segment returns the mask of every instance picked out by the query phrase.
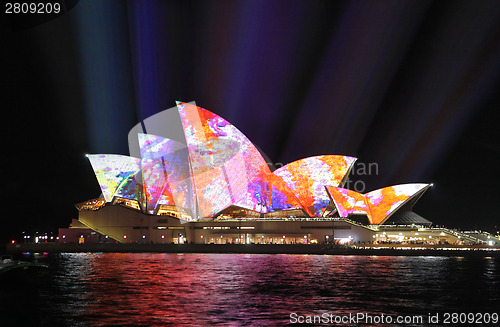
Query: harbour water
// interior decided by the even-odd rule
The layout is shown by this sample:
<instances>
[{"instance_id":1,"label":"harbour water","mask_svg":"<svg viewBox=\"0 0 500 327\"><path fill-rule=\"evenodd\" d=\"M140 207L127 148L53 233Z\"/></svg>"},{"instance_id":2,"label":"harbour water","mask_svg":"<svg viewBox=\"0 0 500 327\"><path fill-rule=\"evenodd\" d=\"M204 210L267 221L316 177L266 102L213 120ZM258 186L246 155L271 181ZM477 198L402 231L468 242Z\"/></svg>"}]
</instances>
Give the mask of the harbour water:
<instances>
[{"instance_id":1,"label":"harbour water","mask_svg":"<svg viewBox=\"0 0 500 327\"><path fill-rule=\"evenodd\" d=\"M38 256L38 260L49 268L21 271L0 277L0 326L143 326L186 325L271 326L294 325L301 317L363 315L374 317L387 316L422 317L422 320L398 324L378 321L367 325L382 326L453 326L458 324L442 324L446 313L500 313L500 259L487 257L452 257L360 256L248 254L177 254L143 253L63 253ZM440 315L440 323L430 323L429 316ZM351 320L343 325L354 325Z\"/></svg>"}]
</instances>

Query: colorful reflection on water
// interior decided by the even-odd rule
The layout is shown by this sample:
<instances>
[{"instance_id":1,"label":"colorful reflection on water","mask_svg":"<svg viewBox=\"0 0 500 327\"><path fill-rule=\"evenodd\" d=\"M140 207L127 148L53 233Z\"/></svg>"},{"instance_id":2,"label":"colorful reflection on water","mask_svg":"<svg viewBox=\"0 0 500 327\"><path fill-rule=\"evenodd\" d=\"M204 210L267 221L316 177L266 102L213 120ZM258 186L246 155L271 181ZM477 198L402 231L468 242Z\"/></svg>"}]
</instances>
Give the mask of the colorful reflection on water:
<instances>
[{"instance_id":1,"label":"colorful reflection on water","mask_svg":"<svg viewBox=\"0 0 500 327\"><path fill-rule=\"evenodd\" d=\"M108 253L52 255L42 260L50 267L36 274L36 278L30 275L13 276L14 282L2 277L0 298L2 302L0 325L5 326L16 323L34 326L116 326L123 325L146 326L161 326L167 324L212 325L281 325L289 323L290 313L319 314L326 312L339 315L360 312L370 314L403 314L426 315L437 312L493 312L499 307L500 264L497 258L343 256L298 255L217 254L116 254Z\"/></svg>"}]
</instances>

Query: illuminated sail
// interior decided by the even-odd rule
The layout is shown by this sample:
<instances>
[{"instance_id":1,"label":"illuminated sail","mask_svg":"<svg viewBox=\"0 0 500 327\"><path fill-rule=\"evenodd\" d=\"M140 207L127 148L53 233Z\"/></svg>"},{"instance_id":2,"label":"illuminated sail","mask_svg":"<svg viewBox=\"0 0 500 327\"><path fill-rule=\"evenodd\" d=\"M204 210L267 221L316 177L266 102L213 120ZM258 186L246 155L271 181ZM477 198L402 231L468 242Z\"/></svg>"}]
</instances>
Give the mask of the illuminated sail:
<instances>
[{"instance_id":1,"label":"illuminated sail","mask_svg":"<svg viewBox=\"0 0 500 327\"><path fill-rule=\"evenodd\" d=\"M144 186L150 210L154 211L159 204L176 206L178 212L182 212L183 217L190 217L194 220L196 202L190 170L188 151L186 145L166 138L154 135L138 133L140 151L142 158L142 165L144 180Z\"/></svg>"},{"instance_id":2,"label":"illuminated sail","mask_svg":"<svg viewBox=\"0 0 500 327\"><path fill-rule=\"evenodd\" d=\"M380 224L417 194L423 194L428 184L410 184L387 187L364 194L341 188L357 158L337 155L324 155L300 159L271 172L262 155L243 133L223 118L209 111L192 104L178 102L176 111L168 110L148 118L143 124L136 125L129 134L129 143L134 133L139 137L129 148L142 159L119 155L88 155L106 202L111 202L116 197L139 201L142 211L152 214L158 213L159 205L165 205L183 220L193 220L209 217L215 217L224 210L232 206L253 211L255 217L272 212L299 209L311 217L322 217L331 199L342 218L354 214L365 213L372 224ZM141 133L145 129L157 132L163 136Z\"/></svg>"},{"instance_id":3,"label":"illuminated sail","mask_svg":"<svg viewBox=\"0 0 500 327\"><path fill-rule=\"evenodd\" d=\"M272 195L270 201L268 193L273 194L272 190L278 189L278 184L274 181L268 166L255 146L234 126L216 114L191 104L178 103L179 112L185 133L191 164L194 182L201 216L210 217L227 207L233 205L263 213L269 211L273 206ZM269 183L276 186L270 187Z\"/></svg>"},{"instance_id":4,"label":"illuminated sail","mask_svg":"<svg viewBox=\"0 0 500 327\"><path fill-rule=\"evenodd\" d=\"M127 156L111 154L97 154L95 155L87 155L87 157L91 163L93 169L106 202L111 202L112 199L115 193L122 183L124 183L130 176L135 174L140 171L140 159Z\"/></svg>"},{"instance_id":5,"label":"illuminated sail","mask_svg":"<svg viewBox=\"0 0 500 327\"><path fill-rule=\"evenodd\" d=\"M428 184L405 184L386 187L370 192L364 195L351 190L335 187L326 187L329 195L337 208L341 217L348 217L348 215L358 213L366 213L371 224L381 224L398 209L416 195L421 194L431 185Z\"/></svg>"},{"instance_id":6,"label":"illuminated sail","mask_svg":"<svg viewBox=\"0 0 500 327\"><path fill-rule=\"evenodd\" d=\"M282 179L291 190L294 191L303 207L311 216L319 217L321 213L327 206L329 202L329 197L325 190L324 186L339 186L345 179L356 159L352 157L333 155L323 155L321 156L309 157L292 162L274 171L274 174Z\"/></svg>"}]
</instances>

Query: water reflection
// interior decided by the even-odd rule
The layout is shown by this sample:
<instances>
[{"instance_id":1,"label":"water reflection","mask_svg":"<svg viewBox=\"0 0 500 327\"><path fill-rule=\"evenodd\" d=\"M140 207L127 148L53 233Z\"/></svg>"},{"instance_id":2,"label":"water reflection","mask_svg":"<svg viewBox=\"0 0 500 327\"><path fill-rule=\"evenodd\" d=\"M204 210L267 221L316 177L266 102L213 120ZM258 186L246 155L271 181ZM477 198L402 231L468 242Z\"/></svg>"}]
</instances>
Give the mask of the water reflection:
<instances>
[{"instance_id":1,"label":"water reflection","mask_svg":"<svg viewBox=\"0 0 500 327\"><path fill-rule=\"evenodd\" d=\"M356 313L381 314L411 314L424 315L441 311L494 312L500 303L497 293L500 278L498 258L415 257L288 255L220 254L101 254L62 254L49 258L50 271L42 278L44 284L36 285L40 291L33 301L26 304L38 308L40 324L71 326L113 326L124 325L161 326L169 323L199 325L282 325L288 323L290 313L319 314L326 312L334 314Z\"/></svg>"}]
</instances>

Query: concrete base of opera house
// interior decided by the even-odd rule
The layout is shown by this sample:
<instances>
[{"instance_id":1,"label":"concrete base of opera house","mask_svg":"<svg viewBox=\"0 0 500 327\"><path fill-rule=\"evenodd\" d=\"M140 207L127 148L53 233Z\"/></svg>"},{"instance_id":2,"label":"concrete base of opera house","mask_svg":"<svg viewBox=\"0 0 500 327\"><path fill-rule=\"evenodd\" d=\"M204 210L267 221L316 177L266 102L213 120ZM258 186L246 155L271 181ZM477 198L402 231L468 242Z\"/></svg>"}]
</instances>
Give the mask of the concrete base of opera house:
<instances>
[{"instance_id":1,"label":"concrete base of opera house","mask_svg":"<svg viewBox=\"0 0 500 327\"><path fill-rule=\"evenodd\" d=\"M209 219L191 222L182 222L176 217L165 215L150 215L119 205L108 204L96 210L80 210L78 220L71 224L73 228L59 229L59 243L107 243L111 242L128 243L183 244L181 243L208 244L294 244L331 243L351 244L372 241L374 233L372 229L352 221L341 220L329 218L298 218L288 217L276 219L263 219L247 218L215 220ZM76 232L73 227L79 227Z\"/></svg>"},{"instance_id":2,"label":"concrete base of opera house","mask_svg":"<svg viewBox=\"0 0 500 327\"><path fill-rule=\"evenodd\" d=\"M203 220L194 222L183 223L177 218L166 215L148 215L133 209L119 205L108 204L96 210L80 210L78 220L74 219L70 228L60 228L57 244L15 244L8 248L15 252L113 252L220 253L275 253L320 254L415 255L439 255L458 255L456 250L489 250L480 253L492 252L500 247L500 238L489 235L475 235L442 228L433 228L415 225L406 226L392 225L364 225L352 220L341 218L301 218L285 217L278 219L257 219L253 218Z\"/></svg>"}]
</instances>

